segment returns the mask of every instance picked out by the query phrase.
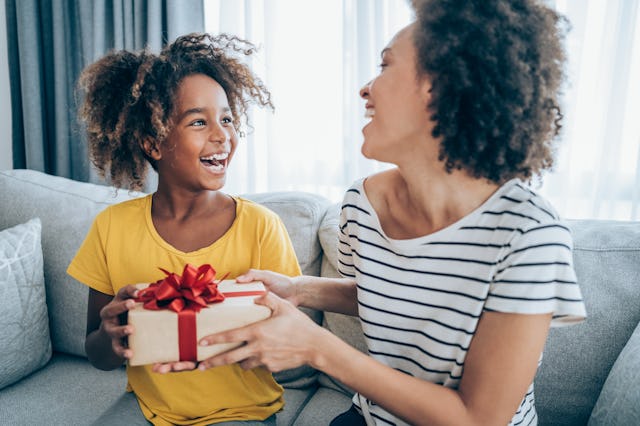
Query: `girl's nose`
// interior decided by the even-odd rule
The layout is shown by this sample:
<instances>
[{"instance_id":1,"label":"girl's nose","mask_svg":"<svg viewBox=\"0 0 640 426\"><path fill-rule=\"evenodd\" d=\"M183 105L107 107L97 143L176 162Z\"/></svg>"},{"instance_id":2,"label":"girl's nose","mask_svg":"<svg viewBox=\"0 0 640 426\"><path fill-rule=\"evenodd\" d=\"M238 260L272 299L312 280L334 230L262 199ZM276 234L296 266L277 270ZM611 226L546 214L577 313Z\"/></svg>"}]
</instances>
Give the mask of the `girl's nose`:
<instances>
[{"instance_id":1,"label":"girl's nose","mask_svg":"<svg viewBox=\"0 0 640 426\"><path fill-rule=\"evenodd\" d=\"M212 127L211 133L210 131L209 139L211 142L224 143L229 139L229 135L227 131L223 126L217 123Z\"/></svg>"},{"instance_id":2,"label":"girl's nose","mask_svg":"<svg viewBox=\"0 0 640 426\"><path fill-rule=\"evenodd\" d=\"M371 81L369 81L361 88L359 93L360 95L363 99L367 99L369 96L370 87Z\"/></svg>"}]
</instances>

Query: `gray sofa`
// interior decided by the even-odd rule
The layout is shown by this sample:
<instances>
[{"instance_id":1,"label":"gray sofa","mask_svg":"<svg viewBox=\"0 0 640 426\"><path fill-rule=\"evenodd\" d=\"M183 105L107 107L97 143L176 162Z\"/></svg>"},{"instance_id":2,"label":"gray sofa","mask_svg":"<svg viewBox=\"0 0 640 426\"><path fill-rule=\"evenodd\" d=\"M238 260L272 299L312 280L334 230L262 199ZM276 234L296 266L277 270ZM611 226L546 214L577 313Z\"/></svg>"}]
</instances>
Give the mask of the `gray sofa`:
<instances>
[{"instance_id":1,"label":"gray sofa","mask_svg":"<svg viewBox=\"0 0 640 426\"><path fill-rule=\"evenodd\" d=\"M100 416L117 402L125 392L126 377L123 369L107 372L94 369L85 358L84 345L87 288L65 274L66 267L85 235L95 215L106 206L141 194L60 178L29 170L0 170L0 246L5 252L0 251L0 340L0 396L0 425L81 425L100 424ZM640 226L639 222L569 221L575 244L575 264L589 316L585 323L573 327L552 329L535 383L540 425L618 425L640 424ZM297 191L244 195L275 211L284 220L305 274L335 276L337 230L339 206L317 195ZM278 425L325 425L335 416L349 407L351 391L343 385L307 366L275 374L285 388L286 407L278 416ZM18 232L6 231L35 218L41 223L41 257L32 264L16 263L8 269L7 252L25 246L24 239L15 244ZM304 310L316 321L360 349L364 350L357 319L340 315ZM11 302L10 306L27 306L20 312L6 308L8 298L27 299ZM29 274L15 272L18 267L33 269ZM12 293L8 286L28 286ZM30 229L40 231L33 220ZM2 238L10 243L1 246Z\"/></svg>"}]
</instances>

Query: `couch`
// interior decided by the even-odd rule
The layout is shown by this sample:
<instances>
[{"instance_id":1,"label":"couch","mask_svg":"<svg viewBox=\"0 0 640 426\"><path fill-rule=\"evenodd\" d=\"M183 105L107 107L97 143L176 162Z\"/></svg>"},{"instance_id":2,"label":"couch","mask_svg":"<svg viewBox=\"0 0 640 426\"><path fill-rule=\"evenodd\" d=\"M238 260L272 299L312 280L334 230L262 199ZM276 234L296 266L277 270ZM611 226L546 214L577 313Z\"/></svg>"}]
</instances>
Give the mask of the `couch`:
<instances>
[{"instance_id":1,"label":"couch","mask_svg":"<svg viewBox=\"0 0 640 426\"><path fill-rule=\"evenodd\" d=\"M123 368L108 372L98 370L89 365L84 352L87 288L67 275L66 267L83 239L95 215L109 204L122 201L142 194L57 177L31 170L0 170L0 425L81 425L102 424L101 415L114 407L125 392L126 376ZM576 326L551 330L535 382L537 407L540 425L640 425L640 222L576 220L568 222L574 237L574 259L588 314L588 321ZM274 192L243 195L279 213L291 237L304 274L335 276L339 205L317 195L300 192ZM349 388L327 376L306 366L275 374L285 388L285 409L277 415L277 425L325 425L335 416L349 407L352 393ZM359 349L365 351L357 318L303 309L310 317Z\"/></svg>"}]
</instances>

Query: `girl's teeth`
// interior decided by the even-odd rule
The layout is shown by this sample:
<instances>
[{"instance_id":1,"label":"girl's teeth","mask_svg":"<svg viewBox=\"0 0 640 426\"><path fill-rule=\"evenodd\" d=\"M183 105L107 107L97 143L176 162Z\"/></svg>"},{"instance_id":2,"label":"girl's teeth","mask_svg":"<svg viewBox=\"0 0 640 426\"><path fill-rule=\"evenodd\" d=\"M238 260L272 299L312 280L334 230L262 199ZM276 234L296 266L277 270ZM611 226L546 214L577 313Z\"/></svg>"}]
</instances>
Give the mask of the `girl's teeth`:
<instances>
[{"instance_id":1,"label":"girl's teeth","mask_svg":"<svg viewBox=\"0 0 640 426\"><path fill-rule=\"evenodd\" d=\"M374 110L371 108L367 108L365 111L365 118L372 118L375 114L375 110Z\"/></svg>"},{"instance_id":2,"label":"girl's teeth","mask_svg":"<svg viewBox=\"0 0 640 426\"><path fill-rule=\"evenodd\" d=\"M205 157L201 157L201 160L206 161L210 161L214 160L221 161L226 160L228 156L228 153L221 153L219 154L214 154L210 156Z\"/></svg>"}]
</instances>

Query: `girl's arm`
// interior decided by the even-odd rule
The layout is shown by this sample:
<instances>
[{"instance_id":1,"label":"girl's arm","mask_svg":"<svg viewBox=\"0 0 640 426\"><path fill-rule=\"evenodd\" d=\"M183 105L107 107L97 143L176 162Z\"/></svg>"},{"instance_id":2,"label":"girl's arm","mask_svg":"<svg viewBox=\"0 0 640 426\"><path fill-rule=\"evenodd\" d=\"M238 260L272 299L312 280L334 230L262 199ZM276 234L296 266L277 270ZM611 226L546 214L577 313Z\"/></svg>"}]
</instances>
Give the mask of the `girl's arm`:
<instances>
[{"instance_id":1,"label":"girl's arm","mask_svg":"<svg viewBox=\"0 0 640 426\"><path fill-rule=\"evenodd\" d=\"M493 312L484 312L466 357L464 371L459 388L455 390L412 377L387 366L350 346L329 331L315 324L291 304L269 293L259 301L274 310L270 319L241 328L206 337L200 342L207 344L246 341L246 345L203 361L200 369L239 362L242 367L247 369L262 365L274 372L307 364L330 375L411 424L441 424L464 425L507 424L515 413L534 377L551 321L551 314L535 315L508 314Z\"/></svg>"},{"instance_id":2,"label":"girl's arm","mask_svg":"<svg viewBox=\"0 0 640 426\"><path fill-rule=\"evenodd\" d=\"M332 278L309 276L303 276L291 277L270 271L253 269L235 279L239 282L262 281L268 290L289 301L295 306L302 306L318 310L341 313L354 316L358 314L356 287L355 281L348 278Z\"/></svg>"}]
</instances>

